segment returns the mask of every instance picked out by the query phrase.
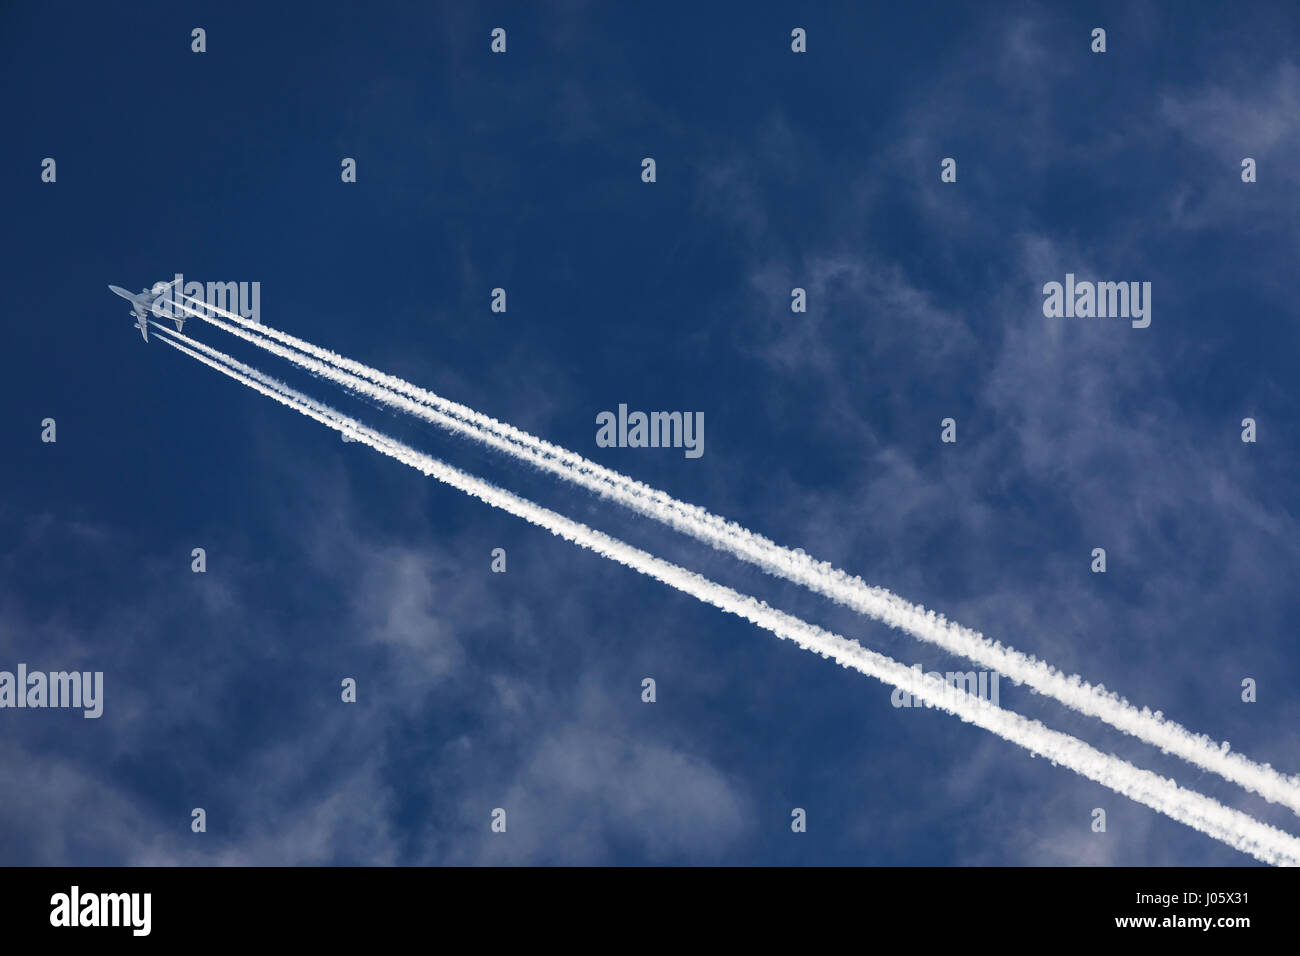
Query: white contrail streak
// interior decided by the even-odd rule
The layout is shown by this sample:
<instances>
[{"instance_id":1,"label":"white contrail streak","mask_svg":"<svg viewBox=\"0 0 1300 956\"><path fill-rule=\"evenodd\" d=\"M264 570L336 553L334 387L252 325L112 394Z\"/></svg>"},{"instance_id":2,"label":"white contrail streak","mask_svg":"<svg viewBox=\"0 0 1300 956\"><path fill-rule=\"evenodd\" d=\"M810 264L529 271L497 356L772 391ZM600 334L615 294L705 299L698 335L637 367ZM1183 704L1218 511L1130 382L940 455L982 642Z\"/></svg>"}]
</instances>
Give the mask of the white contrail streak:
<instances>
[{"instance_id":1,"label":"white contrail streak","mask_svg":"<svg viewBox=\"0 0 1300 956\"><path fill-rule=\"evenodd\" d=\"M636 548L436 460L370 428L209 347L160 326L164 342L266 396L488 504L512 514L569 541L757 625L804 648L922 698L955 715L1168 816L1264 862L1275 865L1300 865L1300 839L1167 779L1099 751L1084 742L984 700L915 673L912 669L853 641L810 624L688 570Z\"/></svg>"},{"instance_id":2,"label":"white contrail streak","mask_svg":"<svg viewBox=\"0 0 1300 956\"><path fill-rule=\"evenodd\" d=\"M1229 750L1229 745L1190 731L1156 711L1136 707L1118 695L982 635L799 551L787 549L734 523L590 461L577 454L395 377L244 317L194 300L207 309L229 318L255 334L238 329L184 303L177 303L198 317L355 392L365 394L523 460L757 566L768 573L796 583L855 610L982 665L1086 715L1093 716L1118 729L1300 814L1300 777L1290 777ZM287 350L267 340L267 336L291 346Z\"/></svg>"}]
</instances>

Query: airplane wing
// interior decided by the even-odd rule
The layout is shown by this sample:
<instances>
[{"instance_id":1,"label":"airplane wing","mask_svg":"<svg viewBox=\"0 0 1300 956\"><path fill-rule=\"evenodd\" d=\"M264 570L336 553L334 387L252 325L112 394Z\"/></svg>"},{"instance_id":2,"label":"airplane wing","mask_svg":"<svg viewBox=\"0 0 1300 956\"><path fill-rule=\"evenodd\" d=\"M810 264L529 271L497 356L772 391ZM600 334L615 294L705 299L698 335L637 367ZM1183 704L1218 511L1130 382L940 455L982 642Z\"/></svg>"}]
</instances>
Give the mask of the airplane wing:
<instances>
[{"instance_id":1,"label":"airplane wing","mask_svg":"<svg viewBox=\"0 0 1300 956\"><path fill-rule=\"evenodd\" d=\"M175 323L178 331L183 331L183 325L188 316L183 311L185 307L179 294L178 280L174 279L171 283L156 283L151 292L151 301L150 305L151 311L158 300L164 300L170 308L166 316L172 319ZM154 312L161 317L164 313Z\"/></svg>"}]
</instances>

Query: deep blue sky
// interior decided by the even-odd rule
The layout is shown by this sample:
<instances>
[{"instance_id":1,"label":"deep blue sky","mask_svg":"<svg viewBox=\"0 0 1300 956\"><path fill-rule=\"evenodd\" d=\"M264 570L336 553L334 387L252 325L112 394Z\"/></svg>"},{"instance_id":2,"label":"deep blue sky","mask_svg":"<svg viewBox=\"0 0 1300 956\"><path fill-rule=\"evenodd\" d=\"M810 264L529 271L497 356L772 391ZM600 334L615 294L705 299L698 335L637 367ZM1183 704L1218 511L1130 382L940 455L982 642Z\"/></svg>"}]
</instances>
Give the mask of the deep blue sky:
<instances>
[{"instance_id":1,"label":"deep blue sky","mask_svg":"<svg viewBox=\"0 0 1300 956\"><path fill-rule=\"evenodd\" d=\"M445 488L137 335L109 283L138 288L164 278L261 282L262 321L425 385L822 558L1292 772L1300 770L1297 314L1300 71L1293 4L359 4L343 10L244 3L7 3L0 12L6 320L0 388L0 668L104 670L105 715L0 710L0 863L378 863L1209 864L1250 862L1207 838L938 712L892 708L885 688ZM901 659L947 670L955 660L473 447L366 407L195 320L186 330L455 463ZM1284 826L1291 815L1003 682L1002 702ZM1043 318L1041 287L1064 276L1153 282L1153 324ZM705 453L596 447L595 414L618 406L704 412ZM342 677L358 679L360 703L339 702ZM207 548L209 573L190 573L190 548ZM808 314L789 312L793 286L809 290ZM1108 574L1089 573L1092 548L1108 549ZM493 807L509 812L507 835L488 832ZM790 808L808 810L808 833L790 833ZM1240 702L1241 678L1259 680L1259 702ZM508 30L508 53L489 53L490 30ZM945 416L958 420L958 444L938 442ZM508 573L489 573L492 548L508 550ZM1243 156L1259 161L1258 183L1239 181ZM1107 28L1108 53L1088 51L1094 26ZM808 54L789 51L794 26L808 30ZM1258 419L1259 442L1239 441L1244 416ZM358 183L340 182L342 157L358 160ZM657 679L659 702L640 702L642 677ZM207 29L208 53L189 52L194 26ZM1108 833L1089 831L1094 806L1108 810ZM488 310L495 286L507 288L508 313ZM657 159L658 182L640 182L642 157ZM946 156L958 159L958 183L939 182ZM195 806L208 810L208 833L188 829ZM57 419L57 444L39 441L44 417ZM58 182L39 181L45 156L57 160Z\"/></svg>"}]
</instances>

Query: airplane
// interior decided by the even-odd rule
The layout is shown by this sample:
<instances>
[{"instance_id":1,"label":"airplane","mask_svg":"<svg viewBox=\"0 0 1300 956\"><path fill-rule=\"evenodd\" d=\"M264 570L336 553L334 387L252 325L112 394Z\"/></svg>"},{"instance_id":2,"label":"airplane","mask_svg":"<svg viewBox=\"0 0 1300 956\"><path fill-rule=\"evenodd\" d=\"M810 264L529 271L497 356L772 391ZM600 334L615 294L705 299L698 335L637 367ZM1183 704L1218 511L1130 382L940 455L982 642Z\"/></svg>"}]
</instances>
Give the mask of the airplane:
<instances>
[{"instance_id":1,"label":"airplane","mask_svg":"<svg viewBox=\"0 0 1300 956\"><path fill-rule=\"evenodd\" d=\"M143 289L139 294L134 294L123 288L111 284L107 287L117 295L127 299L133 304L134 308L129 314L137 319L134 326L140 330L144 341L148 342L147 322L150 311L162 318L163 314L154 310L155 304L169 292L171 283L158 283L153 290ZM175 321L178 332L183 330L184 316L177 314L170 317Z\"/></svg>"}]
</instances>

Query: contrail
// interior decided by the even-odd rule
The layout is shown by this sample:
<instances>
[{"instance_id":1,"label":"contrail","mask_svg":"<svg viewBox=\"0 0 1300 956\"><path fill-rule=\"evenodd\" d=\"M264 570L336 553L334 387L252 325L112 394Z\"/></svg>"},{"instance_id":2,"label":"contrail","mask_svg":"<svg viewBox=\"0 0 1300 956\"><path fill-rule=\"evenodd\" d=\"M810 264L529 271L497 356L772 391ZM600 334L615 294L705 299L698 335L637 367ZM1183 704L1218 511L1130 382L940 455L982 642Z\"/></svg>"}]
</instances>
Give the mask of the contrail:
<instances>
[{"instance_id":1,"label":"contrail","mask_svg":"<svg viewBox=\"0 0 1300 956\"><path fill-rule=\"evenodd\" d=\"M258 334L249 334L184 303L177 303L200 318L332 381L465 435L594 492L756 566L770 574L798 584L875 619L998 672L1081 713L1098 718L1109 725L1300 814L1300 777L1290 777L1229 750L1229 744L1190 731L1156 711L1131 705L1125 698L1001 643L836 568L799 550L787 549L743 527L588 460L575 453L400 379L239 315L186 297ZM283 342L291 348L277 347L264 336Z\"/></svg>"},{"instance_id":2,"label":"contrail","mask_svg":"<svg viewBox=\"0 0 1300 956\"><path fill-rule=\"evenodd\" d=\"M441 462L368 427L218 351L158 325L166 344L264 395L490 505L521 518L556 535L763 628L806 649L934 703L937 707L1166 815L1259 860L1274 865L1300 865L1300 839L1165 778L1101 752L1082 741L915 672L895 660L862 647L859 643L825 630L588 527Z\"/></svg>"}]
</instances>

